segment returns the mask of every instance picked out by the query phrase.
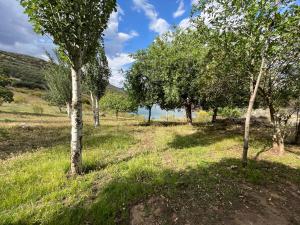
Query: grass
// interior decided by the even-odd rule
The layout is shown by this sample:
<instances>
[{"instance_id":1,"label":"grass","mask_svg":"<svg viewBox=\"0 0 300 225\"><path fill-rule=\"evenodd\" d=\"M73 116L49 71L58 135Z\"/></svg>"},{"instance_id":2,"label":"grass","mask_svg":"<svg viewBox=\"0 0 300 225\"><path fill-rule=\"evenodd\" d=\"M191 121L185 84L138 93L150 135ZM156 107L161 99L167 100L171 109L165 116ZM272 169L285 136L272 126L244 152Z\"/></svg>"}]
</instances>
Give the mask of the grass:
<instances>
[{"instance_id":1,"label":"grass","mask_svg":"<svg viewBox=\"0 0 300 225\"><path fill-rule=\"evenodd\" d=\"M255 188L278 188L290 183L300 186L300 170L299 147L292 147L282 158L270 153L262 153L258 160L254 160L256 155L269 144L267 136L262 135L266 130L256 129L252 131L252 137L249 166L245 169L241 167L240 161L242 142L241 127L234 125L224 125L220 123L213 126L209 124L200 124L193 127L175 123L163 123L156 122L151 126L140 126L140 122L131 118L122 118L117 121L109 116L102 118L100 128L95 129L92 125L92 115L88 112L84 112L84 174L73 178L67 176L69 165L69 123L65 114L59 114L55 108L49 106L42 100L27 93L24 96L28 103L1 106L0 151L13 151L14 155L3 154L0 163L0 224L129 224L130 210L134 205L147 200L152 196L162 196L170 200L170 205L185 215L197 211L206 212L205 216L213 225L224 214L239 204L239 196L244 195L244 186ZM44 115L40 116L33 114L29 105L37 102L44 107ZM224 209L223 213L216 214L211 212L215 208ZM190 209L184 212L185 204L189 205Z\"/></svg>"}]
</instances>

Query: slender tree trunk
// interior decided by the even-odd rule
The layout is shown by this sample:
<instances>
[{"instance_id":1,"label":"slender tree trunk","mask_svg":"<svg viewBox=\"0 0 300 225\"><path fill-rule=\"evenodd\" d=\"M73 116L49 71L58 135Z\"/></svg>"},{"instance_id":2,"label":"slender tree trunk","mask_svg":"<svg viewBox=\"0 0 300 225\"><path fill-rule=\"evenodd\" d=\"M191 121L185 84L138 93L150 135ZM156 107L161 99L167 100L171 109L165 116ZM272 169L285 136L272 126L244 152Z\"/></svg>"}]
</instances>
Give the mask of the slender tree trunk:
<instances>
[{"instance_id":1,"label":"slender tree trunk","mask_svg":"<svg viewBox=\"0 0 300 225\"><path fill-rule=\"evenodd\" d=\"M187 123L190 125L192 125L192 105L189 103L188 102L185 106L186 114Z\"/></svg>"},{"instance_id":2,"label":"slender tree trunk","mask_svg":"<svg viewBox=\"0 0 300 225\"><path fill-rule=\"evenodd\" d=\"M92 92L90 92L91 102L93 115L94 125L96 127L98 127L100 123L99 122L99 103L97 99Z\"/></svg>"},{"instance_id":3,"label":"slender tree trunk","mask_svg":"<svg viewBox=\"0 0 300 225\"><path fill-rule=\"evenodd\" d=\"M96 97L95 99L95 110L94 114L95 112L94 117L95 127L96 127L100 126L100 122L99 111L99 101Z\"/></svg>"},{"instance_id":4,"label":"slender tree trunk","mask_svg":"<svg viewBox=\"0 0 300 225\"><path fill-rule=\"evenodd\" d=\"M116 118L118 121L118 116L119 112L120 111L116 110Z\"/></svg>"},{"instance_id":5,"label":"slender tree trunk","mask_svg":"<svg viewBox=\"0 0 300 225\"><path fill-rule=\"evenodd\" d=\"M296 144L300 144L300 126L299 113L299 109L297 112L296 128L295 142Z\"/></svg>"},{"instance_id":6,"label":"slender tree trunk","mask_svg":"<svg viewBox=\"0 0 300 225\"><path fill-rule=\"evenodd\" d=\"M69 118L71 118L71 114L72 110L71 111L72 107L70 102L66 102L66 109L68 117Z\"/></svg>"},{"instance_id":7,"label":"slender tree trunk","mask_svg":"<svg viewBox=\"0 0 300 225\"><path fill-rule=\"evenodd\" d=\"M269 104L270 119L272 124L273 125L274 125L275 119L275 110L272 104Z\"/></svg>"},{"instance_id":8,"label":"slender tree trunk","mask_svg":"<svg viewBox=\"0 0 300 225\"><path fill-rule=\"evenodd\" d=\"M263 75L265 68L265 59L263 56L261 63L259 74L256 81L255 87L252 94L251 95L250 99L246 116L245 127L244 137L243 154L242 159L243 163L243 167L247 165L247 159L249 144L249 137L250 125L251 115L253 108L254 103L256 98L257 93L260 83L260 81Z\"/></svg>"},{"instance_id":9,"label":"slender tree trunk","mask_svg":"<svg viewBox=\"0 0 300 225\"><path fill-rule=\"evenodd\" d=\"M283 155L285 151L284 146L284 135L280 127L280 122L275 119L274 123L274 127L273 142L273 148L279 155Z\"/></svg>"},{"instance_id":10,"label":"slender tree trunk","mask_svg":"<svg viewBox=\"0 0 300 225\"><path fill-rule=\"evenodd\" d=\"M147 106L148 112L148 124L152 123L151 122L151 118L152 108L150 105L148 108Z\"/></svg>"},{"instance_id":11,"label":"slender tree trunk","mask_svg":"<svg viewBox=\"0 0 300 225\"><path fill-rule=\"evenodd\" d=\"M72 105L71 124L72 128L71 129L71 169L70 171L72 175L80 174L82 171L82 130L83 126L82 117L82 111L81 88L81 77L82 73L81 68L81 62L77 62L79 63L74 67L76 68L72 68Z\"/></svg>"},{"instance_id":12,"label":"slender tree trunk","mask_svg":"<svg viewBox=\"0 0 300 225\"><path fill-rule=\"evenodd\" d=\"M213 110L212 123L215 123L217 119L218 108L214 108Z\"/></svg>"}]
</instances>

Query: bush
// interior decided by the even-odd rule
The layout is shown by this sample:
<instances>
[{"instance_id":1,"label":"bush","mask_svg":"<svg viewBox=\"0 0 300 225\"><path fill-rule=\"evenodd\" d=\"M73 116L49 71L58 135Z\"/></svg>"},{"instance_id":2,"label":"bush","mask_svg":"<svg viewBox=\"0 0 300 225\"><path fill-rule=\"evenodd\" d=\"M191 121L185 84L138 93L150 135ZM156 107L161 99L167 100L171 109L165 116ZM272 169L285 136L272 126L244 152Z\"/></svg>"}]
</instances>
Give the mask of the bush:
<instances>
[{"instance_id":1,"label":"bush","mask_svg":"<svg viewBox=\"0 0 300 225\"><path fill-rule=\"evenodd\" d=\"M15 96L14 101L16 104L24 104L28 103L27 99L23 96Z\"/></svg>"},{"instance_id":2,"label":"bush","mask_svg":"<svg viewBox=\"0 0 300 225\"><path fill-rule=\"evenodd\" d=\"M33 107L32 108L34 113L37 114L41 114L39 115L43 114L44 109L42 109L44 108L38 105L33 105Z\"/></svg>"},{"instance_id":3,"label":"bush","mask_svg":"<svg viewBox=\"0 0 300 225\"><path fill-rule=\"evenodd\" d=\"M239 118L241 117L243 113L241 109L237 108L223 107L225 108L220 109L219 115L226 118Z\"/></svg>"},{"instance_id":4,"label":"bush","mask_svg":"<svg viewBox=\"0 0 300 225\"><path fill-rule=\"evenodd\" d=\"M194 121L202 123L210 122L211 120L211 116L208 112L203 110L200 110L195 112L196 116L196 120Z\"/></svg>"}]
</instances>

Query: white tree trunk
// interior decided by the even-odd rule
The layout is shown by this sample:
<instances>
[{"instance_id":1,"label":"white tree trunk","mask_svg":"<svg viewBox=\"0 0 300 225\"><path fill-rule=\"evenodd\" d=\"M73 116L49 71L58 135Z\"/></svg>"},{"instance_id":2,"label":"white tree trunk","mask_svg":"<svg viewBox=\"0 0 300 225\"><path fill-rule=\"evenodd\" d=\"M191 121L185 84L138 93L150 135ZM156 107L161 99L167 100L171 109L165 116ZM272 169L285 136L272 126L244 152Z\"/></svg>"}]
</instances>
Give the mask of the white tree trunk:
<instances>
[{"instance_id":1,"label":"white tree trunk","mask_svg":"<svg viewBox=\"0 0 300 225\"><path fill-rule=\"evenodd\" d=\"M99 101L96 97L95 100L95 104L94 117L95 127L98 127L100 125L99 110Z\"/></svg>"},{"instance_id":2,"label":"white tree trunk","mask_svg":"<svg viewBox=\"0 0 300 225\"><path fill-rule=\"evenodd\" d=\"M247 164L247 159L249 144L249 137L250 125L251 115L253 108L254 103L256 98L257 93L260 83L261 78L262 78L265 68L265 59L263 56L261 63L259 74L256 81L255 87L252 94L251 95L250 99L246 116L245 127L244 138L243 155L242 159L243 161L243 165L246 166Z\"/></svg>"},{"instance_id":3,"label":"white tree trunk","mask_svg":"<svg viewBox=\"0 0 300 225\"><path fill-rule=\"evenodd\" d=\"M78 66L77 69L72 68L72 105L71 124L72 128L71 129L71 169L70 171L72 175L80 174L82 171L82 130L83 126L82 117L82 112L81 89L81 75L82 71L80 66Z\"/></svg>"},{"instance_id":4,"label":"white tree trunk","mask_svg":"<svg viewBox=\"0 0 300 225\"><path fill-rule=\"evenodd\" d=\"M99 103L98 99L94 96L92 92L90 92L91 99L92 109L93 114L94 126L97 127L98 127L100 123L99 122Z\"/></svg>"},{"instance_id":5,"label":"white tree trunk","mask_svg":"<svg viewBox=\"0 0 300 225\"><path fill-rule=\"evenodd\" d=\"M72 110L71 109L72 107L70 102L66 102L66 108L68 117L71 118L71 112Z\"/></svg>"}]
</instances>

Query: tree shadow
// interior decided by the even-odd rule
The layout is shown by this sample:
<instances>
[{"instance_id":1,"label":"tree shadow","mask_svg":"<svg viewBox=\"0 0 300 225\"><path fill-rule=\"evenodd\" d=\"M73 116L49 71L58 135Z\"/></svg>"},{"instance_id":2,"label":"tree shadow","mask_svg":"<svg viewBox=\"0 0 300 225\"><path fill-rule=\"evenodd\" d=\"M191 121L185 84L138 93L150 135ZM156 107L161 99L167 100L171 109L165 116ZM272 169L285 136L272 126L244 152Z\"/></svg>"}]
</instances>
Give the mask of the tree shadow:
<instances>
[{"instance_id":1,"label":"tree shadow","mask_svg":"<svg viewBox=\"0 0 300 225\"><path fill-rule=\"evenodd\" d=\"M22 112L16 112L8 111L10 112L5 111L1 111L0 109L0 113L3 114L10 114L24 116L35 116L44 117L42 116L49 117L66 117L66 115L61 115L51 114L47 114L41 113L43 114L38 113Z\"/></svg>"},{"instance_id":2,"label":"tree shadow","mask_svg":"<svg viewBox=\"0 0 300 225\"><path fill-rule=\"evenodd\" d=\"M41 148L45 148L52 147L63 144L69 143L70 139L70 127L68 126L17 126L13 127L5 128L0 129L0 159L5 159L28 152L32 152L36 151ZM93 126L84 125L84 135L90 135L93 130Z\"/></svg>"},{"instance_id":3,"label":"tree shadow","mask_svg":"<svg viewBox=\"0 0 300 225\"><path fill-rule=\"evenodd\" d=\"M216 163L212 163L186 169L182 171L176 171L169 169L160 170L145 166L134 169L129 169L125 176L118 176L103 187L92 186L93 194L83 201L70 207L65 207L54 215L49 224L130 224L131 210L135 207L144 210L139 216L144 217L145 221L139 224L184 224L188 222L192 224L230 224L234 225L250 223L254 223L253 218L259 218L263 221L272 219L268 213L275 209L277 214L271 216L282 215L287 218L289 222L295 221L291 224L299 224L300 198L297 188L300 184L300 170L279 163L250 160L247 168L243 168L239 159L229 158ZM273 195L272 204L265 204L263 199L269 199L270 193ZM167 203L165 204L153 204L153 198ZM236 217L244 218L244 223L239 223ZM153 219L152 223L145 223L149 217ZM281 207L286 200L289 204ZM284 186L285 192L281 192ZM277 194L281 197L276 198ZM176 220L173 219L176 214Z\"/></svg>"},{"instance_id":4,"label":"tree shadow","mask_svg":"<svg viewBox=\"0 0 300 225\"><path fill-rule=\"evenodd\" d=\"M225 139L235 138L236 137L240 136L242 131L240 127L227 126L223 126L223 125L218 124L216 125L208 125L199 127L195 133L184 135L177 134L169 144L168 142L168 146L175 149L181 149L194 147L199 146L207 146L221 141Z\"/></svg>"}]
</instances>

